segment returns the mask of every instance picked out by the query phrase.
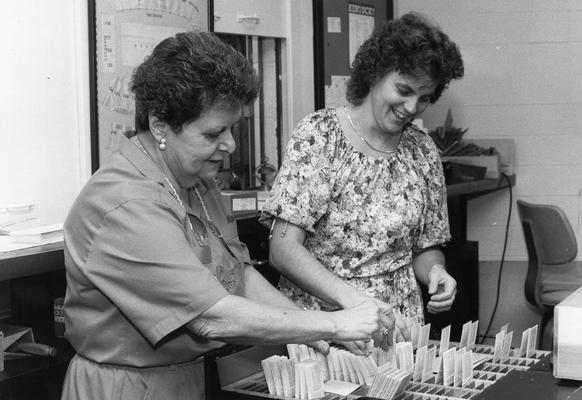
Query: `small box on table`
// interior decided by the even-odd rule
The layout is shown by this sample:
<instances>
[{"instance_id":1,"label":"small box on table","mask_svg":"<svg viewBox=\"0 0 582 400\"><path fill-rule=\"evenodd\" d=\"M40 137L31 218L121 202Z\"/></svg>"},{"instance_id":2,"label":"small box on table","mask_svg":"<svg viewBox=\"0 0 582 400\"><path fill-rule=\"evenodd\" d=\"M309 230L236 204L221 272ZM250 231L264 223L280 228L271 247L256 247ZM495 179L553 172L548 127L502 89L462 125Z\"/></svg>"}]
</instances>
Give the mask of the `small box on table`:
<instances>
[{"instance_id":1,"label":"small box on table","mask_svg":"<svg viewBox=\"0 0 582 400\"><path fill-rule=\"evenodd\" d=\"M484 178L489 179L496 179L500 177L501 170L500 167L500 160L498 155L481 155L479 156L450 156L442 157L442 161L444 162L448 161L449 162L468 165L476 167L482 167L486 168Z\"/></svg>"},{"instance_id":2,"label":"small box on table","mask_svg":"<svg viewBox=\"0 0 582 400\"><path fill-rule=\"evenodd\" d=\"M226 190L221 192L223 203L227 213L236 216L258 211L258 205L257 190Z\"/></svg>"}]
</instances>

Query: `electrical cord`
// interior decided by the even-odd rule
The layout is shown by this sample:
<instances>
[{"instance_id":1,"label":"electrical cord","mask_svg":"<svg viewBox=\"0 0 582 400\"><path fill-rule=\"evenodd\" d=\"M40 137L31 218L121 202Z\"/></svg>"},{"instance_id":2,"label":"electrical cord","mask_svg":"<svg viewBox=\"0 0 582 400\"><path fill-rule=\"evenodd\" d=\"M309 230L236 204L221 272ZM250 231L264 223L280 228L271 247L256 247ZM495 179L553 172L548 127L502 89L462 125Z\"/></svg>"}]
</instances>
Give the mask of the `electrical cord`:
<instances>
[{"instance_id":1,"label":"electrical cord","mask_svg":"<svg viewBox=\"0 0 582 400\"><path fill-rule=\"evenodd\" d=\"M513 197L511 183L509 179L509 176L503 173L503 177L507 180L509 192L509 208L506 226L505 233L504 243L499 268L497 286L496 297L494 306L487 328L484 333L481 339L480 343L483 344L485 340L488 336L490 330L496 313L499 302L500 297L501 279L503 270L508 238L509 227L511 216Z\"/></svg>"}]
</instances>

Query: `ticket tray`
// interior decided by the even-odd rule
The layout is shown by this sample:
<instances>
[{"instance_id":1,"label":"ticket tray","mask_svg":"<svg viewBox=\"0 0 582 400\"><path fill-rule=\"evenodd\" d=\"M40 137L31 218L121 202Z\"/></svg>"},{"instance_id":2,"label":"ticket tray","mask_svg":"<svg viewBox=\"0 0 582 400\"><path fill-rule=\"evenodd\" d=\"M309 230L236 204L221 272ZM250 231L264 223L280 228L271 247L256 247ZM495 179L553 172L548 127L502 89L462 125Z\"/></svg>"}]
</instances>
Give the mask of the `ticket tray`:
<instances>
[{"instance_id":1,"label":"ticket tray","mask_svg":"<svg viewBox=\"0 0 582 400\"><path fill-rule=\"evenodd\" d=\"M216 356L207 362L207 368L214 368L218 379L214 384L214 388L207 388L212 394L214 390L215 396L206 398L218 398L228 400L269 399L294 400L293 397L276 396L269 393L265 378L260 363L262 359L274 354L283 355L287 353L284 346L256 346L237 351L222 350L228 354L224 356ZM507 376L530 371L536 371L536 366L548 366L551 353L547 351L537 350L530 358L510 356L506 362L495 362L487 361L476 367L473 374L473 387L452 387L435 384L433 379L423 383L417 382L410 382L402 393L394 399L399 400L447 400L492 398L485 395L490 391L500 385L504 386ZM326 393L320 400L355 400L366 397L369 388L362 386L347 396L330 393ZM480 354L493 354L493 347L486 345L476 345L473 351ZM430 341L430 346L438 347L438 341ZM207 369L207 375L213 372ZM459 343L451 343L452 347ZM545 373L540 370L536 373Z\"/></svg>"}]
</instances>

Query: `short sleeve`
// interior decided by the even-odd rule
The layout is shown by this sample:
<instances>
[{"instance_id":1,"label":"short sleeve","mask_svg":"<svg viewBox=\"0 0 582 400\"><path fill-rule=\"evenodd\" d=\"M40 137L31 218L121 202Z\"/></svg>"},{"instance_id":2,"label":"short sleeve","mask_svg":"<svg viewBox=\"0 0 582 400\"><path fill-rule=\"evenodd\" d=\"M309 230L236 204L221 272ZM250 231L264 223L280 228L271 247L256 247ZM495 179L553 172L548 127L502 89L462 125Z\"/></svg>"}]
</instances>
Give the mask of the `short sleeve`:
<instances>
[{"instance_id":1,"label":"short sleeve","mask_svg":"<svg viewBox=\"0 0 582 400\"><path fill-rule=\"evenodd\" d=\"M425 202L422 219L419 229L419 233L413 246L413 252L419 252L429 247L446 243L450 239L450 235L447 204L447 198L446 187L442 165L440 157L434 143L429 137L425 137L424 144L420 147L424 149L426 160L426 171L423 171L426 187Z\"/></svg>"},{"instance_id":2,"label":"short sleeve","mask_svg":"<svg viewBox=\"0 0 582 400\"><path fill-rule=\"evenodd\" d=\"M316 113L303 119L295 130L286 149L285 157L270 196L263 208L261 221L267 223L273 216L290 222L313 234L314 226L321 217L327 212L331 195L333 182L332 176L333 142L335 124L330 123L330 118L325 118Z\"/></svg>"},{"instance_id":3,"label":"short sleeve","mask_svg":"<svg viewBox=\"0 0 582 400\"><path fill-rule=\"evenodd\" d=\"M210 270L201 263L189 243L179 216L163 203L149 200L131 200L108 213L94 239L84 271L87 277L153 345L167 335L196 317L228 294L216 279Z\"/></svg>"}]
</instances>

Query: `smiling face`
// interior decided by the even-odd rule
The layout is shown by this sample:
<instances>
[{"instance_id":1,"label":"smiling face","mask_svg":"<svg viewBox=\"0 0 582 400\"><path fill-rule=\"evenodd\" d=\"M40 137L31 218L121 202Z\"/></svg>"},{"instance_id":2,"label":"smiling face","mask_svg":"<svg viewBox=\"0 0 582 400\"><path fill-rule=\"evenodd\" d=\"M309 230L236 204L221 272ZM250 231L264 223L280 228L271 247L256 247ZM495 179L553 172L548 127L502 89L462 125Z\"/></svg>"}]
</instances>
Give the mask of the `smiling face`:
<instances>
[{"instance_id":1,"label":"smiling face","mask_svg":"<svg viewBox=\"0 0 582 400\"><path fill-rule=\"evenodd\" d=\"M241 119L241 108L230 108L214 107L202 112L200 116L194 121L183 125L182 131L178 133L174 132L168 125L163 123L167 147L163 153L168 166L182 187L190 187L199 179L211 179L217 176L218 171L225 157L234 152L236 145L232 133L232 126Z\"/></svg>"},{"instance_id":2,"label":"smiling face","mask_svg":"<svg viewBox=\"0 0 582 400\"><path fill-rule=\"evenodd\" d=\"M402 75L395 71L389 73L377 82L372 88L369 95L373 114L377 127L383 132L391 134L399 134L404 126L422 113L430 103L430 99L438 85L425 75L421 76Z\"/></svg>"}]
</instances>

